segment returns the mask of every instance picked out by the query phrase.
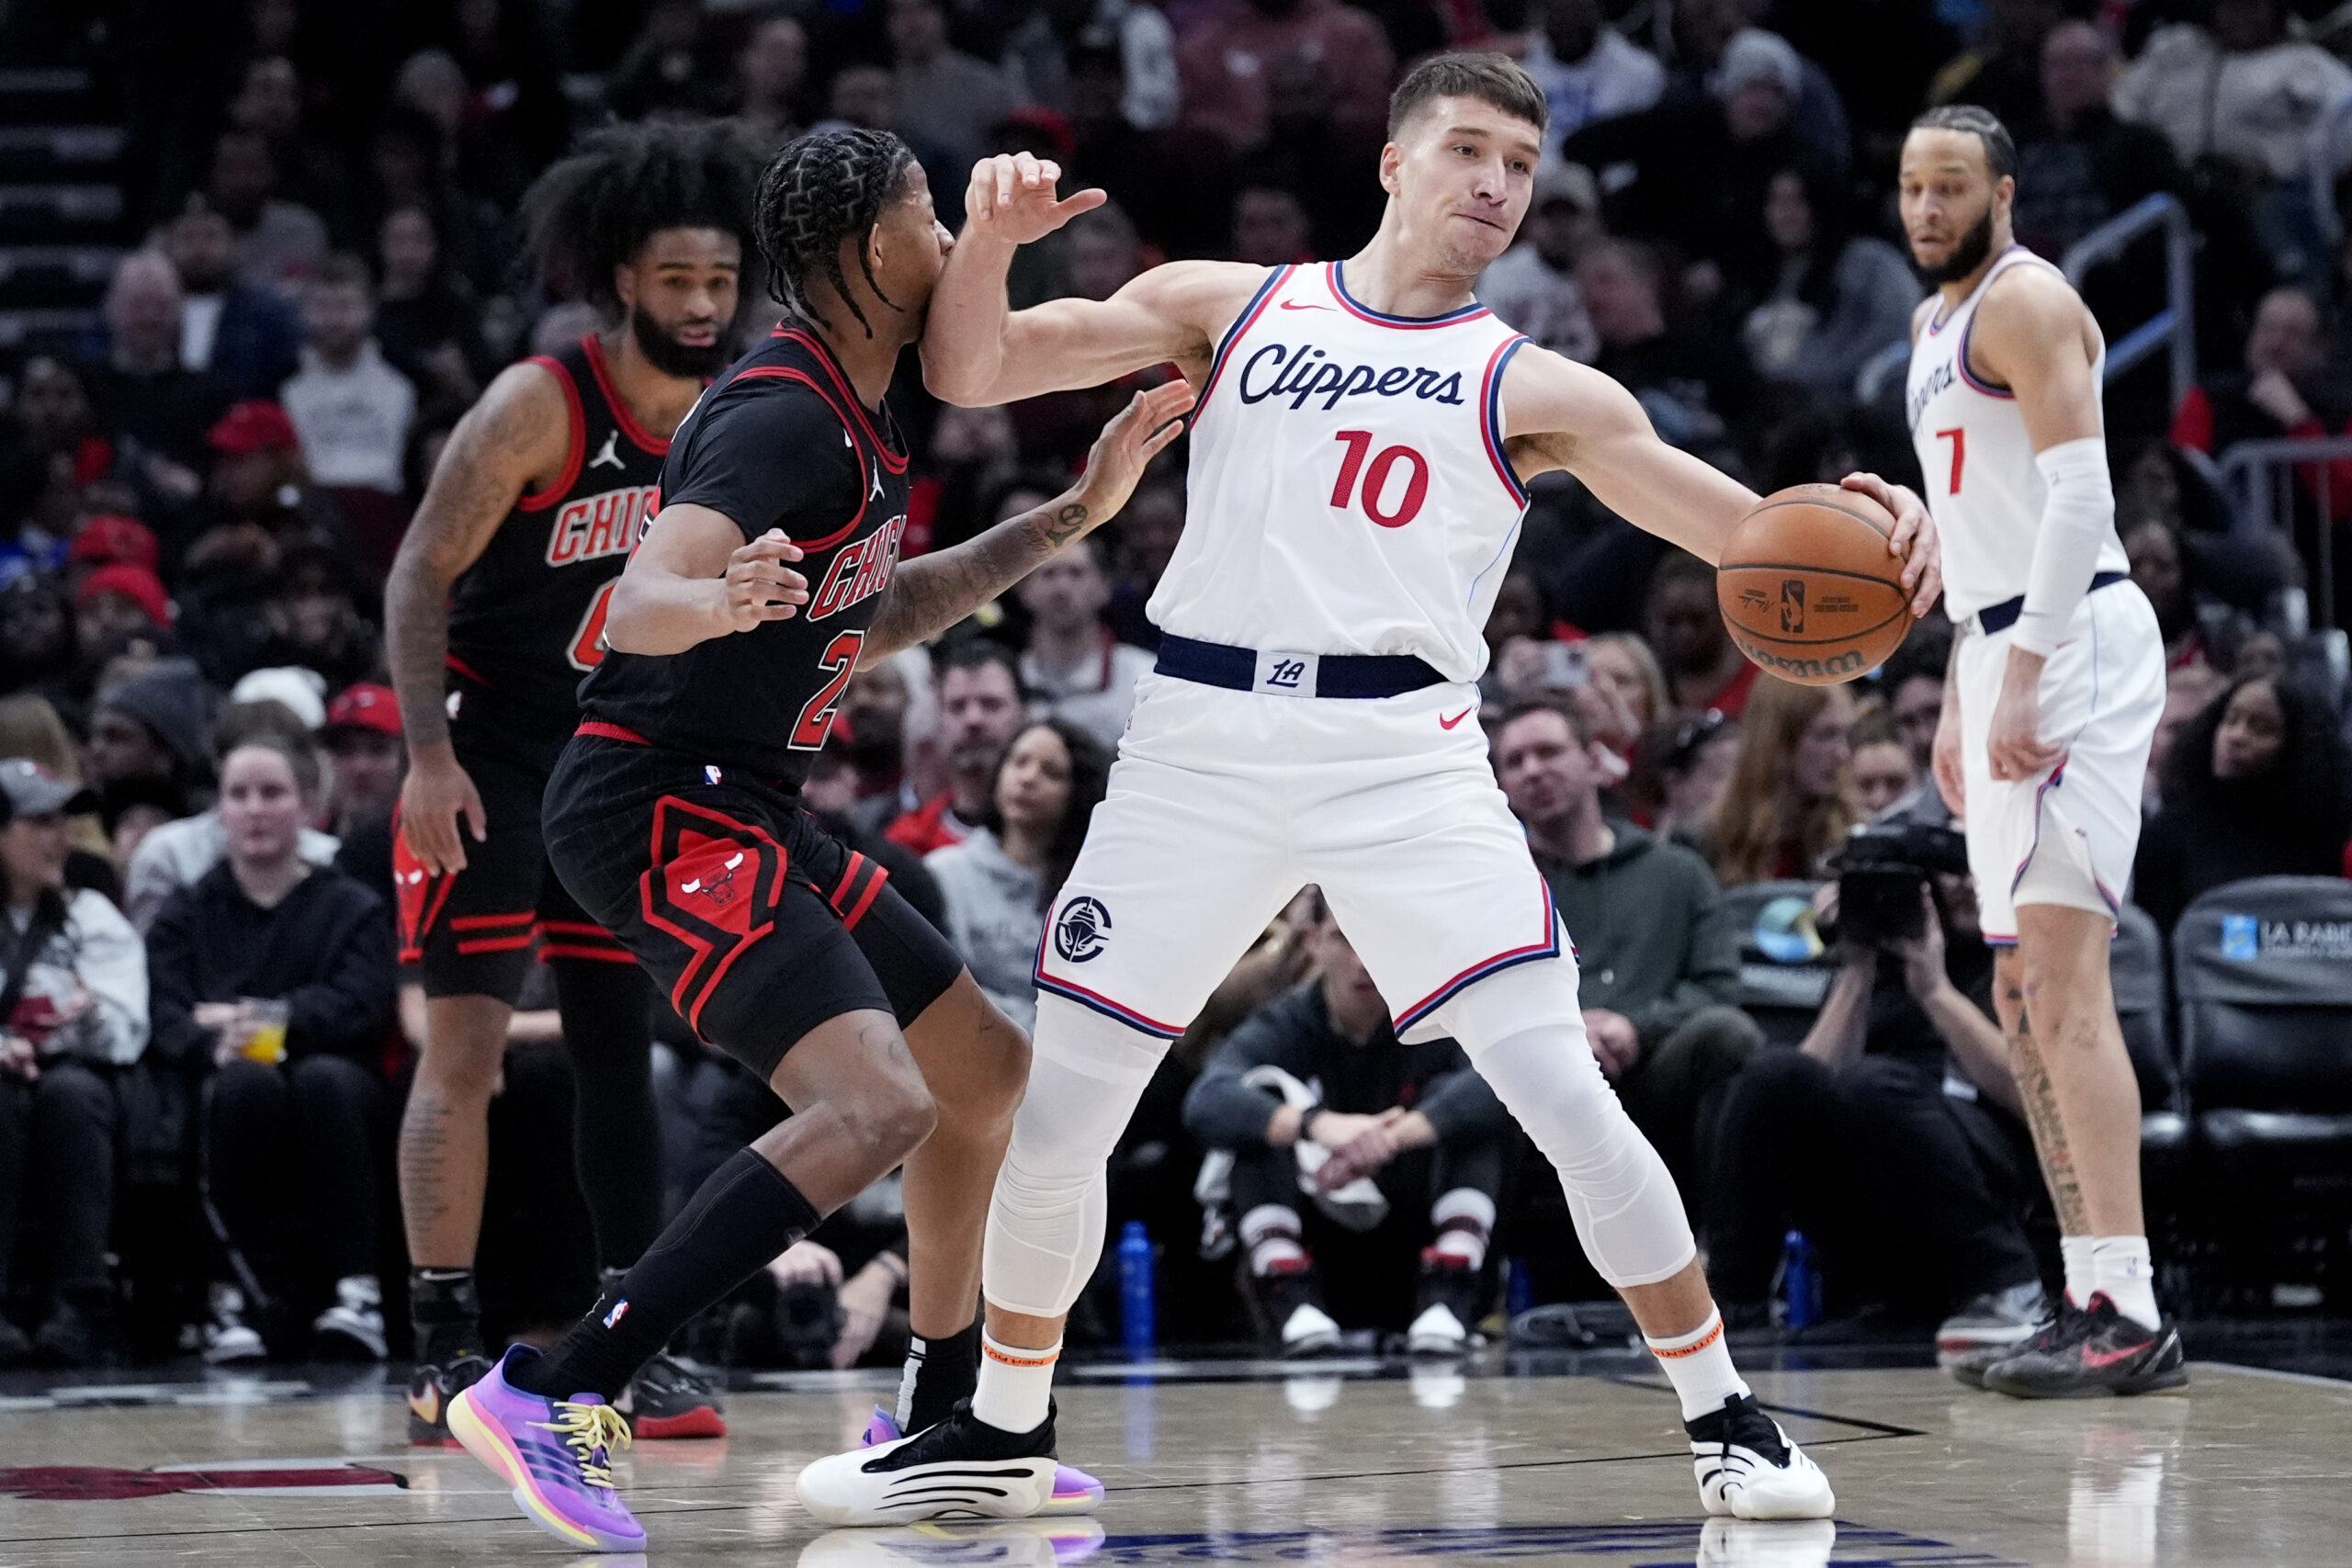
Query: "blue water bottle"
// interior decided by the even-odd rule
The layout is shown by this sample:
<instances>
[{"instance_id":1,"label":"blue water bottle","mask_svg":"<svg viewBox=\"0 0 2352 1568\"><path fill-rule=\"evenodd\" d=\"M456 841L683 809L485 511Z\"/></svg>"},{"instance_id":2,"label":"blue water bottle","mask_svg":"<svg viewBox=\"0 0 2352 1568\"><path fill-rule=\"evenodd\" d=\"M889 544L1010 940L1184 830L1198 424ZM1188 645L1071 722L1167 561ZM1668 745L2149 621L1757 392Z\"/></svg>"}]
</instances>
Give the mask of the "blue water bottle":
<instances>
[{"instance_id":1,"label":"blue water bottle","mask_svg":"<svg viewBox=\"0 0 2352 1568\"><path fill-rule=\"evenodd\" d=\"M1123 1346L1130 1359L1144 1359L1152 1357L1155 1340L1155 1258L1153 1246L1142 1221L1126 1221L1117 1252L1121 1294Z\"/></svg>"},{"instance_id":2,"label":"blue water bottle","mask_svg":"<svg viewBox=\"0 0 2352 1568\"><path fill-rule=\"evenodd\" d=\"M1785 1326L1792 1330L1804 1328L1820 1317L1820 1282L1809 1240L1801 1231L1790 1230L1784 1236L1782 1280L1785 1303Z\"/></svg>"}]
</instances>

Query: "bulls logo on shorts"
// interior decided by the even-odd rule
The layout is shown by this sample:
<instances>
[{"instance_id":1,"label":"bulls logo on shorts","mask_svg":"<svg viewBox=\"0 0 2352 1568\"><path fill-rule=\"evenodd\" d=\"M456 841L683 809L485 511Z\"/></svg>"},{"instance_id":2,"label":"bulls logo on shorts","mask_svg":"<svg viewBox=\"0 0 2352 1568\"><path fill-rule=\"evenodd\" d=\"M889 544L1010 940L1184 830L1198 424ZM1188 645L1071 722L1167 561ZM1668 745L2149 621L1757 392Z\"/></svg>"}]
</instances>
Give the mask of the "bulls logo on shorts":
<instances>
[{"instance_id":1,"label":"bulls logo on shorts","mask_svg":"<svg viewBox=\"0 0 2352 1568\"><path fill-rule=\"evenodd\" d=\"M673 796L664 796L655 805L651 863L640 880L640 896L646 921L686 944L694 953L672 990L671 1005L698 1031L702 1006L741 951L772 932L787 861L784 850L756 825Z\"/></svg>"},{"instance_id":2,"label":"bulls logo on shorts","mask_svg":"<svg viewBox=\"0 0 2352 1568\"><path fill-rule=\"evenodd\" d=\"M1082 963L1098 956L1105 948L1113 923L1105 905L1091 897L1079 896L1067 902L1053 930L1056 951L1067 962Z\"/></svg>"}]
</instances>

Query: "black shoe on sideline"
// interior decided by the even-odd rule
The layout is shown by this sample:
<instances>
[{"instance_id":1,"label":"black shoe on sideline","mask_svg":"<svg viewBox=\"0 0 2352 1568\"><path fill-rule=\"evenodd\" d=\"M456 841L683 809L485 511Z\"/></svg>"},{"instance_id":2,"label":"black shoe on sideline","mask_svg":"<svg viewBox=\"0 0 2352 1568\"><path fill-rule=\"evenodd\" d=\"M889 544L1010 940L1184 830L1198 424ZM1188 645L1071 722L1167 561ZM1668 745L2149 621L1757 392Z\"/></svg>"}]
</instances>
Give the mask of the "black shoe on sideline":
<instances>
[{"instance_id":1,"label":"black shoe on sideline","mask_svg":"<svg viewBox=\"0 0 2352 1568\"><path fill-rule=\"evenodd\" d=\"M2188 1381L2185 1354L2176 1325L2165 1320L2154 1330L2121 1314L2104 1292L2097 1292L2086 1308L2074 1314L2070 1333L2065 1313L2046 1344L2041 1336L2015 1356L1984 1369L1984 1387L2018 1398L2047 1399L2139 1394L2183 1386Z\"/></svg>"}]
</instances>

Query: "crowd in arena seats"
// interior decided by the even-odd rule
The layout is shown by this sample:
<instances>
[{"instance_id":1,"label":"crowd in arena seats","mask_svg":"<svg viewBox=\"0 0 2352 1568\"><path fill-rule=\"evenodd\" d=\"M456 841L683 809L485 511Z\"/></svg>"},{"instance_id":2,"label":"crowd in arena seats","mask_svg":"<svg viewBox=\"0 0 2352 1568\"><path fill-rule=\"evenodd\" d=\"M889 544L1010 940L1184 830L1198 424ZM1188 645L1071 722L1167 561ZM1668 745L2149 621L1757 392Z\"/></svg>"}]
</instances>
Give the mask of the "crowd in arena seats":
<instances>
[{"instance_id":1,"label":"crowd in arena seats","mask_svg":"<svg viewBox=\"0 0 2352 1568\"><path fill-rule=\"evenodd\" d=\"M2312 0L760 0L334 7L319 0L207 0L144 36L7 20L0 36L93 68L128 126L124 248L87 323L0 354L0 1362L112 1353L398 1355L404 1268L388 1155L423 1006L394 964L390 818L406 760L382 654L382 579L450 429L502 367L604 325L580 294L516 275L520 197L576 137L614 118L719 117L756 158L815 126L891 128L911 146L952 228L974 157L1027 150L1113 199L1019 259L1013 301L1105 297L1160 260L1212 255L1276 266L1350 255L1377 226L1385 96L1402 67L1442 49L1502 50L1526 64L1553 112L1520 243L1476 281L1479 299L1520 333L1623 381L1667 438L1765 491L1868 468L1923 488L1902 413L1900 352L1926 295L1892 217L1895 148L1923 107L1979 102L2005 117L2019 146L2018 241L2052 259L2151 195L2179 202L2194 226L2196 382L2177 399L2159 353L2108 385L2109 451L2132 573L2156 606L2172 667L2132 898L2169 934L2201 897L2255 876L2340 877L2352 868L2345 659L2317 607L2352 615L2352 458L2299 463L2264 535L2218 466L2245 440L2352 434L2352 263L2326 132L2352 92L2352 36ZM1989 1008L1989 960L1965 877L1923 874L1917 935L1841 940L1830 894L1858 825L1951 823L1930 770L1951 627L1931 617L1883 670L1846 689L1798 688L1760 673L1729 641L1707 565L1636 531L1557 473L1539 479L1491 626L1482 705L1498 776L1581 956L1587 1027L1605 1073L1676 1173L1736 1327L1766 1323L1786 1230L1813 1237L1834 1311L1997 1325L2030 1316L2053 1262L2045 1200ZM1341 929L1310 891L1272 923L1165 1063L1113 1163L1111 1221L1144 1220L1162 1255L1164 1333L1315 1350L1367 1329L1427 1349L1464 1343L1517 1271L1521 1303L1594 1295L1555 1186L1451 1043L1400 1045ZM942 639L855 675L807 799L946 931L1009 1015L1034 1016L1029 964L1159 638L1147 609L1186 515L1181 449L1155 467L1121 519ZM493 1124L483 1293L503 1331L568 1319L594 1288L578 1193L531 1186L514 1149L568 1145L572 1099L557 1020L543 1001L516 1014ZM692 1336L696 1355L813 1365L894 1359L904 1335L904 1221L885 1190L787 1254ZM892 394L915 457L907 553L950 545L1059 492L1122 388L985 411L941 407L910 366ZM665 1013L656 1021L671 1205L775 1108L772 1096ZM1783 1044L1739 1008L1760 939L1740 913L1802 886L1773 938L1827 976L1819 1010ZM2163 239L2146 234L2082 280L2111 344L2165 304ZM1097 1289L1072 1333L1114 1337L1116 1292ZM778 310L747 276L743 342Z\"/></svg>"}]
</instances>

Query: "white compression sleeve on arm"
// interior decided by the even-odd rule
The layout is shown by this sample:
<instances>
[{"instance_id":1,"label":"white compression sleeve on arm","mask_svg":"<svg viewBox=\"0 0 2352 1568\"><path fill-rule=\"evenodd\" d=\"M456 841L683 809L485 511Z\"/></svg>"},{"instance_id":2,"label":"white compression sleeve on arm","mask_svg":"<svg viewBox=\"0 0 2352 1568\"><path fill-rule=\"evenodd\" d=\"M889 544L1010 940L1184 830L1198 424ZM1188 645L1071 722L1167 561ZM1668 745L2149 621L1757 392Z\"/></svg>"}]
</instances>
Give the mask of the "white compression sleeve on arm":
<instances>
[{"instance_id":1,"label":"white compression sleeve on arm","mask_svg":"<svg viewBox=\"0 0 2352 1568\"><path fill-rule=\"evenodd\" d=\"M2088 436L2053 446L2038 454L2035 460L2048 491L2030 562L2023 607L2011 636L2012 646L2047 657L2056 649L2075 609L2088 591L2100 550L2113 530L2114 502L2104 440Z\"/></svg>"}]
</instances>

